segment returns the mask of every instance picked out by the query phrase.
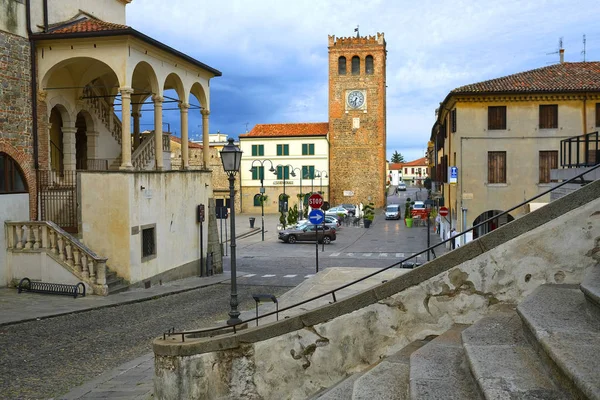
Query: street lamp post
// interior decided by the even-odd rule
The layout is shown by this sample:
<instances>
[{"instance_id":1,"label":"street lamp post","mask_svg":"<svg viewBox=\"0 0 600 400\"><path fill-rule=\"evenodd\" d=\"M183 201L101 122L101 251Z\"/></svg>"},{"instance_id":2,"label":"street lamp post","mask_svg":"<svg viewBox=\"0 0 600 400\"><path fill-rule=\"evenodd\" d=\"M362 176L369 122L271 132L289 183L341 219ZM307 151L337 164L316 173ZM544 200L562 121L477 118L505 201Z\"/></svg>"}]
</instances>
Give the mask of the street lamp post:
<instances>
[{"instance_id":1,"label":"street lamp post","mask_svg":"<svg viewBox=\"0 0 600 400\"><path fill-rule=\"evenodd\" d=\"M283 165L279 164L278 166L277 164L277 168L282 167L283 187L283 191L284 199L287 203L286 186L286 179L285 168L288 167L291 171L290 175L295 178L294 168L291 164ZM280 208L280 212L284 212L284 210L281 206L281 203L279 203ZM285 220L283 224L284 229L286 228Z\"/></svg>"},{"instance_id":2,"label":"street lamp post","mask_svg":"<svg viewBox=\"0 0 600 400\"><path fill-rule=\"evenodd\" d=\"M299 220L302 220L303 214L303 205L302 186L302 177L303 179L302 169L300 168L293 168L291 174L292 177L295 177L295 171L298 170L300 174L300 203Z\"/></svg>"},{"instance_id":3,"label":"street lamp post","mask_svg":"<svg viewBox=\"0 0 600 400\"><path fill-rule=\"evenodd\" d=\"M265 192L263 183L264 175L261 170L259 170L261 187L260 191L261 195L261 227L262 241L264 241L264 192ZM253 172L254 164L258 162L264 171L264 163L268 161L272 167L268 170L271 172L276 173L275 169L274 169L272 161L268 159L264 160L253 160L251 166L250 172Z\"/></svg>"},{"instance_id":4,"label":"street lamp post","mask_svg":"<svg viewBox=\"0 0 600 400\"><path fill-rule=\"evenodd\" d=\"M239 317L240 313L237 308L238 307L237 290L236 261L235 219L235 175L239 172L242 154L242 152L238 146L234 145L233 138L228 138L228 144L224 146L220 153L224 170L228 176L229 184L231 208L230 231L231 232L230 247L231 290L229 319L227 322L228 325L235 325L242 322Z\"/></svg>"},{"instance_id":5,"label":"street lamp post","mask_svg":"<svg viewBox=\"0 0 600 400\"><path fill-rule=\"evenodd\" d=\"M325 176L323 177L328 178L327 171L323 170L324 171L316 171L316 177L320 178L320 193L323 194L322 185L322 179L324 174Z\"/></svg>"}]
</instances>

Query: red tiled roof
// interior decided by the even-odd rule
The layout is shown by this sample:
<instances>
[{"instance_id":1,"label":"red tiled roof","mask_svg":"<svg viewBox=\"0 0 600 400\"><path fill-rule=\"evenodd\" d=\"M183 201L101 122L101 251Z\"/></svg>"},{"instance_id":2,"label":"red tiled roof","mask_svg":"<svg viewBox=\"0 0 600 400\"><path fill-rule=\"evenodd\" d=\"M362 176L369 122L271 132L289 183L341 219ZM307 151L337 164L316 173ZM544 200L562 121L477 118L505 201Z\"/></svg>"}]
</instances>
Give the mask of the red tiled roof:
<instances>
[{"instance_id":1,"label":"red tiled roof","mask_svg":"<svg viewBox=\"0 0 600 400\"><path fill-rule=\"evenodd\" d=\"M258 124L248 133L239 135L240 138L259 137L280 137L285 136L289 137L306 136L326 136L328 133L329 123L288 123L286 124Z\"/></svg>"},{"instance_id":2,"label":"red tiled roof","mask_svg":"<svg viewBox=\"0 0 600 400\"><path fill-rule=\"evenodd\" d=\"M400 170L402 167L402 163L393 163L389 164L389 170Z\"/></svg>"},{"instance_id":3,"label":"red tiled roof","mask_svg":"<svg viewBox=\"0 0 600 400\"><path fill-rule=\"evenodd\" d=\"M407 166L426 166L427 164L427 159L426 157L422 157L422 158L404 163L403 164L402 166L406 167Z\"/></svg>"},{"instance_id":4,"label":"red tiled roof","mask_svg":"<svg viewBox=\"0 0 600 400\"><path fill-rule=\"evenodd\" d=\"M561 92L595 90L596 91L600 90L600 62L566 62L489 80L464 86L454 89L450 94L475 93L503 93L510 92L514 93L529 92Z\"/></svg>"},{"instance_id":5,"label":"red tiled roof","mask_svg":"<svg viewBox=\"0 0 600 400\"><path fill-rule=\"evenodd\" d=\"M86 32L90 32L109 31L130 29L130 26L107 22L93 18L84 18L71 22L62 24L50 29L48 33L53 34L75 33Z\"/></svg>"},{"instance_id":6,"label":"red tiled roof","mask_svg":"<svg viewBox=\"0 0 600 400\"><path fill-rule=\"evenodd\" d=\"M188 142L188 148L195 148L202 149L202 145L189 141ZM170 136L170 140L180 144L182 143L181 138L171 135Z\"/></svg>"}]
</instances>

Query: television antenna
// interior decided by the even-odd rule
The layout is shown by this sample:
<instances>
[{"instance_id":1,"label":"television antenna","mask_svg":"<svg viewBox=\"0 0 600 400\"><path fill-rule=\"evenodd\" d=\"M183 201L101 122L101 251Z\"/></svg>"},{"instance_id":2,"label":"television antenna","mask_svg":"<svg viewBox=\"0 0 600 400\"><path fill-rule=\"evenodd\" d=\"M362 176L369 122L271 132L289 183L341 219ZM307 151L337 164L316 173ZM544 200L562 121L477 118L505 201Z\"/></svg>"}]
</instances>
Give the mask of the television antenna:
<instances>
[{"instance_id":1,"label":"television antenna","mask_svg":"<svg viewBox=\"0 0 600 400\"><path fill-rule=\"evenodd\" d=\"M581 53L583 56L583 62L587 61L586 60L586 36L587 35L583 34L583 49Z\"/></svg>"},{"instance_id":2,"label":"television antenna","mask_svg":"<svg viewBox=\"0 0 600 400\"><path fill-rule=\"evenodd\" d=\"M563 37L560 37L559 40L559 46L557 50L555 52L547 53L545 54L548 55L559 54L563 48ZM549 62L546 64L553 64L556 62Z\"/></svg>"}]
</instances>

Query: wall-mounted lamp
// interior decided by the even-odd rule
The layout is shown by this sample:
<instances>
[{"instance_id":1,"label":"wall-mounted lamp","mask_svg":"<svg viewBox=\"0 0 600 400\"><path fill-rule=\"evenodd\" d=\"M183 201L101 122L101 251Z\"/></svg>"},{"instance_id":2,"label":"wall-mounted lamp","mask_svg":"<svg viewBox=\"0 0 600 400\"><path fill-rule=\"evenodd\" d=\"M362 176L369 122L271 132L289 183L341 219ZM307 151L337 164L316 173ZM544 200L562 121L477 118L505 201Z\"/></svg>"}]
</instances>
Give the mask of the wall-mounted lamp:
<instances>
[{"instance_id":1,"label":"wall-mounted lamp","mask_svg":"<svg viewBox=\"0 0 600 400\"><path fill-rule=\"evenodd\" d=\"M145 190L146 188L144 186L140 186L140 190Z\"/></svg>"}]
</instances>

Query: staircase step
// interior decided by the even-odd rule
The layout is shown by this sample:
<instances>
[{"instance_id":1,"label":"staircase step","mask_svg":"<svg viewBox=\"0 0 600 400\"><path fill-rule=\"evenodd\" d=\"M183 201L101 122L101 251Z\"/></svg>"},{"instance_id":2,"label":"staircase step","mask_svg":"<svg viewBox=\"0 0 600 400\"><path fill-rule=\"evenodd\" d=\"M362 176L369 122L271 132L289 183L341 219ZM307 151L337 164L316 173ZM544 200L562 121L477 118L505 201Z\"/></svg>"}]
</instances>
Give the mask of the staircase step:
<instances>
[{"instance_id":1,"label":"staircase step","mask_svg":"<svg viewBox=\"0 0 600 400\"><path fill-rule=\"evenodd\" d=\"M119 284L108 288L108 294L114 294L126 291L129 289L129 285L126 282L122 281Z\"/></svg>"},{"instance_id":2,"label":"staircase step","mask_svg":"<svg viewBox=\"0 0 600 400\"><path fill-rule=\"evenodd\" d=\"M344 379L331 388L325 390L310 398L310 400L329 400L348 399L352 399L353 389L355 381L363 374L361 373L356 373Z\"/></svg>"},{"instance_id":3,"label":"staircase step","mask_svg":"<svg viewBox=\"0 0 600 400\"><path fill-rule=\"evenodd\" d=\"M552 378L548 367L544 365L543 361L526 339L521 320L516 312L498 314L484 318L462 332L463 345L471 371L486 399L565 399L570 397Z\"/></svg>"},{"instance_id":4,"label":"staircase step","mask_svg":"<svg viewBox=\"0 0 600 400\"><path fill-rule=\"evenodd\" d=\"M592 305L600 309L600 266L596 265L589 268L585 276L583 281L580 286L581 290Z\"/></svg>"},{"instance_id":5,"label":"staircase step","mask_svg":"<svg viewBox=\"0 0 600 400\"><path fill-rule=\"evenodd\" d=\"M586 306L586 298L577 285L541 285L517 307L525 326L532 334L557 373L561 374L561 382L578 396L591 399L600 399L600 331L600 318L589 312Z\"/></svg>"},{"instance_id":6,"label":"staircase step","mask_svg":"<svg viewBox=\"0 0 600 400\"><path fill-rule=\"evenodd\" d=\"M461 332L469 326L461 324L455 324L446 332L413 353L410 358L410 399L418 400L477 399L483 399L475 381L471 375L462 344L461 339Z\"/></svg>"}]
</instances>

